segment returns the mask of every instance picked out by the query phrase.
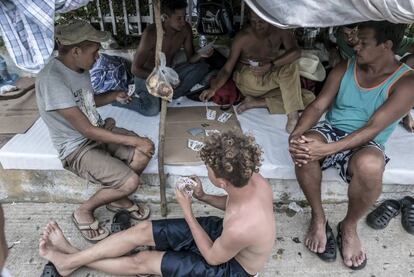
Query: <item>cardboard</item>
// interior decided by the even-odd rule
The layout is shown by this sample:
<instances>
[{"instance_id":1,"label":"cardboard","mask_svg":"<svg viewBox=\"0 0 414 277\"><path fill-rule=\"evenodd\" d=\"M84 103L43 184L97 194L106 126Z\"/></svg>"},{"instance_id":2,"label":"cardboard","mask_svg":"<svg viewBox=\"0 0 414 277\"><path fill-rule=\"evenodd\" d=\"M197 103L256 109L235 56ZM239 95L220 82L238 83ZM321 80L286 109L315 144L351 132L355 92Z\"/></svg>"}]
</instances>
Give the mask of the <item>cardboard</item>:
<instances>
[{"instance_id":1,"label":"cardboard","mask_svg":"<svg viewBox=\"0 0 414 277\"><path fill-rule=\"evenodd\" d=\"M188 148L187 143L188 139L202 141L206 138L206 134L193 136L187 131L192 128L213 129L223 132L234 129L241 131L240 124L236 116L234 110L226 111L229 112L234 113L226 123L217 122L217 118L224 112L219 107L209 106L208 108L217 111L217 116L215 121L207 120L206 115L206 109L203 105L198 107L181 107L177 108L173 107L169 107L167 111L166 124L165 150L164 161L166 165L198 165L203 164L199 156L199 153Z\"/></svg>"}]
</instances>

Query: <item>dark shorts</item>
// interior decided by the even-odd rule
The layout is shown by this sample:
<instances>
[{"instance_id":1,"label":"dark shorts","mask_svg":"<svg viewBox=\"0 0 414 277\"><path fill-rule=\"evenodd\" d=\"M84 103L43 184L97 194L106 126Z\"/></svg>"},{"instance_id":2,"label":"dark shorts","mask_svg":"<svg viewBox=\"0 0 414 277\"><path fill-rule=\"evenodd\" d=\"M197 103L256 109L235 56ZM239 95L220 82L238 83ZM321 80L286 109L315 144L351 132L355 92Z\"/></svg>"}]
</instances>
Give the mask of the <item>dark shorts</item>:
<instances>
[{"instance_id":1,"label":"dark shorts","mask_svg":"<svg viewBox=\"0 0 414 277\"><path fill-rule=\"evenodd\" d=\"M234 258L223 264L216 266L209 265L202 256L196 245L191 232L184 218L172 219L156 220L152 221L154 241L156 245L156 249L160 251L166 251L161 262L161 268L162 276L167 277L219 277L224 276L233 277L251 277ZM210 216L208 217L200 217L196 219L202 227L214 242L221 234L223 221L224 220L218 217Z\"/></svg>"},{"instance_id":2,"label":"dark shorts","mask_svg":"<svg viewBox=\"0 0 414 277\"><path fill-rule=\"evenodd\" d=\"M387 164L390 159L386 155L382 146L374 141L370 141L364 145L354 149L342 151L326 157L323 161L321 165L321 169L324 170L333 167L338 168L340 177L347 183L351 182L351 177L347 172L349 161L353 154L362 148L367 147L373 147L379 150L384 155L385 164ZM340 140L349 134L333 127L326 121L322 121L309 130L311 132L316 132L320 134L325 138L328 143L335 142Z\"/></svg>"}]
</instances>

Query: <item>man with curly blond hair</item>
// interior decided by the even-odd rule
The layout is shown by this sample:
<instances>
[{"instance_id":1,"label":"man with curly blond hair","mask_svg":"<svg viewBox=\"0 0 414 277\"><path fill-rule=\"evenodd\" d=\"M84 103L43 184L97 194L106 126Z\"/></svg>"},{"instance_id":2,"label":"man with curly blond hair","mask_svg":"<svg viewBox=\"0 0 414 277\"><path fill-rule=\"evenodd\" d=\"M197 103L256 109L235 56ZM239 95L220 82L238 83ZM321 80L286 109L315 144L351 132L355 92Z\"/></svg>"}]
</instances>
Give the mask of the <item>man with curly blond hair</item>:
<instances>
[{"instance_id":1,"label":"man with curly blond hair","mask_svg":"<svg viewBox=\"0 0 414 277\"><path fill-rule=\"evenodd\" d=\"M201 151L201 158L206 164L209 178L212 184L226 191L227 195L209 195L204 192L199 178L195 176L190 177L197 183L193 192L195 198L224 211L224 219L213 216L195 218L191 206L191 197L184 191L176 189L176 197L183 210L184 218L147 221L142 222L129 229L111 236L86 250L80 251L72 246L64 237L56 222L50 222L46 228L39 245L39 255L53 262L61 275L66 276L82 266L86 266L117 275L153 274L171 277L224 276L252 276L261 271L266 263L271 252L275 241L275 220L271 187L263 177L258 173L261 159L261 151L252 137L232 131L210 137ZM142 251L131 256L123 256L142 245L155 247L155 251Z\"/></svg>"}]
</instances>

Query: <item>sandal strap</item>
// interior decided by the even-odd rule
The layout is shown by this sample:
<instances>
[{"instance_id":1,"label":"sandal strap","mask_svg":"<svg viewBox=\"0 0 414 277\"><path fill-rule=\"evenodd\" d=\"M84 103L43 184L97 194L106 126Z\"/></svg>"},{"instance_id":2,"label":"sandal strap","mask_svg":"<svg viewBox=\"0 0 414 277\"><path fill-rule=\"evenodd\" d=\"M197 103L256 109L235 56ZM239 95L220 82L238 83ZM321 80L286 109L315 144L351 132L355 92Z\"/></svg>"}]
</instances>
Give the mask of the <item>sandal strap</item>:
<instances>
[{"instance_id":1,"label":"sandal strap","mask_svg":"<svg viewBox=\"0 0 414 277\"><path fill-rule=\"evenodd\" d=\"M86 223L80 223L78 224L78 228L83 231L88 230L92 230L97 231L99 228L99 222L100 221L96 220L95 221L89 224L88 223L84 224Z\"/></svg>"}]
</instances>

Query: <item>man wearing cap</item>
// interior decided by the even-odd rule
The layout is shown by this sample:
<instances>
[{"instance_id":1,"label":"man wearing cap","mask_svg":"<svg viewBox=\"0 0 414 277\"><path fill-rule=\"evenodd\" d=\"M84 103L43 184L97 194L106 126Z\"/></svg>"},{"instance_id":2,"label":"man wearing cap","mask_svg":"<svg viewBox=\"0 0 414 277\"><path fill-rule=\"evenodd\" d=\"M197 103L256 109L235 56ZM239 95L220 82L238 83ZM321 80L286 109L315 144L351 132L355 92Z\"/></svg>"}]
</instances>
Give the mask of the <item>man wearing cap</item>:
<instances>
[{"instance_id":1,"label":"man wearing cap","mask_svg":"<svg viewBox=\"0 0 414 277\"><path fill-rule=\"evenodd\" d=\"M272 113L287 114L288 120L285 128L288 133L292 131L298 120L298 111L303 109L315 98L311 92L301 90L297 59L301 56L301 52L297 45L293 32L276 28L263 20L250 9L249 16L250 25L237 34L233 42L230 55L226 63L219 73L217 78L212 83L210 89L206 90L200 95L200 99L204 101L214 96L217 90L223 86L231 76L234 69L233 79L238 88L246 98L238 107L236 112L240 113L251 108L266 108ZM285 51L281 56L279 51L283 44Z\"/></svg>"},{"instance_id":2,"label":"man wearing cap","mask_svg":"<svg viewBox=\"0 0 414 277\"><path fill-rule=\"evenodd\" d=\"M43 70L38 75L36 81L36 95L40 114L48 128L51 139L57 151L64 168L93 183L100 184L104 187L98 191L89 199L75 210L72 216L73 221L86 239L95 242L108 236L109 232L104 228L99 226L99 222L94 218L94 210L105 204L111 212L126 208L134 219L144 219L149 215L149 209L144 205L136 205L127 197L136 190L139 184L139 175L145 168L153 153L153 144L149 139L140 137L131 131L115 127L115 121L109 117L104 121L95 108L116 101L128 101L128 96L124 91L118 91L94 96L90 78L89 71L99 54L100 42L106 41L109 37L108 33L95 30L90 24L82 21L76 21L70 24L58 26L55 33L58 44L58 56L50 60Z\"/></svg>"}]
</instances>

